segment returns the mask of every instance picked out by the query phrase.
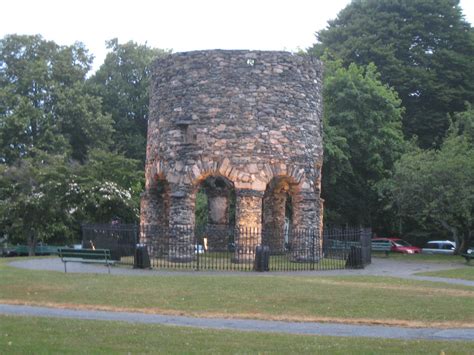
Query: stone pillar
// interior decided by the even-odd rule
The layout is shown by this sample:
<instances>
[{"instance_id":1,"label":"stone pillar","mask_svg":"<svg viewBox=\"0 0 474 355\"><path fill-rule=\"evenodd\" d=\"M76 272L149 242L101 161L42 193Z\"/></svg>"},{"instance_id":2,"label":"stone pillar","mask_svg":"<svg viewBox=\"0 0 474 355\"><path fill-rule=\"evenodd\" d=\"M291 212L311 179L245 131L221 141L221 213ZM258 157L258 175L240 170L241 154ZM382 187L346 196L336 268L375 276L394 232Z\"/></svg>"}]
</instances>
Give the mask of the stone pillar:
<instances>
[{"instance_id":1,"label":"stone pillar","mask_svg":"<svg viewBox=\"0 0 474 355\"><path fill-rule=\"evenodd\" d=\"M153 233L150 229L150 225L157 224L156 214L157 206L157 200L149 190L147 190L141 194L140 207L141 212L140 215L140 243L148 245L152 244L153 237Z\"/></svg>"},{"instance_id":2,"label":"stone pillar","mask_svg":"<svg viewBox=\"0 0 474 355\"><path fill-rule=\"evenodd\" d=\"M168 250L168 233L170 205L170 196L169 185L164 181L159 181L147 189L141 196L140 206L141 210L140 219L140 244L146 244L148 248L148 252L150 256L159 256Z\"/></svg>"},{"instance_id":3,"label":"stone pillar","mask_svg":"<svg viewBox=\"0 0 474 355\"><path fill-rule=\"evenodd\" d=\"M284 236L285 218L287 195L287 193L283 191L276 191L270 190L265 192L263 200L263 230L264 228L263 244L269 246L271 251L283 251L285 241Z\"/></svg>"},{"instance_id":4,"label":"stone pillar","mask_svg":"<svg viewBox=\"0 0 474 355\"><path fill-rule=\"evenodd\" d=\"M261 244L262 216L262 200L264 193L263 191L252 190L248 189L240 189L236 191L236 222L235 251L235 261L244 263L247 262L253 262L255 258L255 250L257 245Z\"/></svg>"},{"instance_id":5,"label":"stone pillar","mask_svg":"<svg viewBox=\"0 0 474 355\"><path fill-rule=\"evenodd\" d=\"M195 195L192 186L184 185L172 185L170 197L171 198L169 227L170 239L169 252L170 260L177 262L189 262L195 259L195 240L194 236L195 216Z\"/></svg>"},{"instance_id":6,"label":"stone pillar","mask_svg":"<svg viewBox=\"0 0 474 355\"><path fill-rule=\"evenodd\" d=\"M320 225L319 212L321 205L319 199L316 194L310 191L305 191L297 194L293 200L293 217L294 227L292 233L291 249L292 255L292 260L298 262L306 262L319 261L322 245L322 237L320 234Z\"/></svg>"},{"instance_id":7,"label":"stone pillar","mask_svg":"<svg viewBox=\"0 0 474 355\"><path fill-rule=\"evenodd\" d=\"M229 210L229 199L228 195L208 195L208 206L209 220L209 224L216 225L229 225L229 218L228 214Z\"/></svg>"}]
</instances>

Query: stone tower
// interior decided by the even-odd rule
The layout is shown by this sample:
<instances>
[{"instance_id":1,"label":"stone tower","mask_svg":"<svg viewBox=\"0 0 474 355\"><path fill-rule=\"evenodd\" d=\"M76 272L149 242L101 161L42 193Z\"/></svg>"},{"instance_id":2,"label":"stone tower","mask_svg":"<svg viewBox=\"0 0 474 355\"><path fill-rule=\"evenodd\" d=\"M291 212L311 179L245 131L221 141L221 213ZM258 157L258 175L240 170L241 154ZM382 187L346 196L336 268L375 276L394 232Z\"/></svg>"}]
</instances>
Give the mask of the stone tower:
<instances>
[{"instance_id":1,"label":"stone tower","mask_svg":"<svg viewBox=\"0 0 474 355\"><path fill-rule=\"evenodd\" d=\"M315 247L319 247L322 221L322 201L320 197L320 179L323 156L322 139L322 63L314 58L285 52L230 50L212 50L178 53L157 60L153 71L149 115L146 169L146 188L141 200L141 226L156 225L178 230L184 226L195 226L195 199L198 188L208 189L209 223L219 225L228 224L229 190L235 191L235 227L254 230L252 244L261 242L261 230L270 228L281 231L284 227L286 207L291 200L291 223L294 228L315 229L318 239ZM176 234L169 243L191 246L192 238L189 232ZM235 260L252 261L254 249L241 252ZM176 260L186 261L192 259L192 254L174 251ZM266 243L278 246L283 241L278 236ZM159 236L141 234L147 243ZM303 240L292 240L295 245L302 244Z\"/></svg>"}]
</instances>

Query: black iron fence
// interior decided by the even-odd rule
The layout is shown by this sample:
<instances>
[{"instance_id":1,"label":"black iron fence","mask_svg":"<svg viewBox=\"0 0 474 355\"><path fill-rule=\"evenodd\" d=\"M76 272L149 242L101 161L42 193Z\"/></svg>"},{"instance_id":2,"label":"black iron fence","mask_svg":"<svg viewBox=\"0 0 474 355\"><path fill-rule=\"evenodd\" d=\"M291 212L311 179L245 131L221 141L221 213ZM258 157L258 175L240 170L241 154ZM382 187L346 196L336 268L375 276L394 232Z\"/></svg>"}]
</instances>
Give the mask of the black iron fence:
<instances>
[{"instance_id":1,"label":"black iron fence","mask_svg":"<svg viewBox=\"0 0 474 355\"><path fill-rule=\"evenodd\" d=\"M82 234L82 248L101 249L110 249L112 259L127 264L132 260L132 265L138 239L139 228L137 225L113 224L84 224L81 226Z\"/></svg>"},{"instance_id":2,"label":"black iron fence","mask_svg":"<svg viewBox=\"0 0 474 355\"><path fill-rule=\"evenodd\" d=\"M350 268L361 268L371 262L370 238L371 234L370 229L356 228L325 227L322 237L317 229L290 229L286 231L268 230L259 230L247 228L227 228L216 226L209 226L202 228L194 228L186 226L166 228L155 225L138 226L134 225L83 225L83 247L107 248L111 250L113 258L121 264L164 269L190 269L194 270L277 271L324 270Z\"/></svg>"}]
</instances>

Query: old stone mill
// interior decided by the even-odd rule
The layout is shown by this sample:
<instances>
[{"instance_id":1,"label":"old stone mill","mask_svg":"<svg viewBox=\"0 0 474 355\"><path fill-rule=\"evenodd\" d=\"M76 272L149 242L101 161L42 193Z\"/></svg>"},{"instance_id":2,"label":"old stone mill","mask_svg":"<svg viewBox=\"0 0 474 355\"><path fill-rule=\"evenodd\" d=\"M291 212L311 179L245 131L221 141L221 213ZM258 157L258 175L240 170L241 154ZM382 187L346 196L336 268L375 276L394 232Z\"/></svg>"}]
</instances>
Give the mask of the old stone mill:
<instances>
[{"instance_id":1,"label":"old stone mill","mask_svg":"<svg viewBox=\"0 0 474 355\"><path fill-rule=\"evenodd\" d=\"M322 136L322 64L315 58L286 52L231 50L212 50L171 54L156 61L152 75L145 175L146 184L141 203L140 228L140 243L146 245L151 258L165 257L175 263L191 263L205 253L224 250L233 264L249 264L255 261L257 247L264 245L275 254L284 253L289 260L297 263L316 262L323 257L323 202L320 196L323 153ZM204 230L198 233L196 223L196 197L199 191L204 191L207 197L208 220Z\"/></svg>"}]
</instances>

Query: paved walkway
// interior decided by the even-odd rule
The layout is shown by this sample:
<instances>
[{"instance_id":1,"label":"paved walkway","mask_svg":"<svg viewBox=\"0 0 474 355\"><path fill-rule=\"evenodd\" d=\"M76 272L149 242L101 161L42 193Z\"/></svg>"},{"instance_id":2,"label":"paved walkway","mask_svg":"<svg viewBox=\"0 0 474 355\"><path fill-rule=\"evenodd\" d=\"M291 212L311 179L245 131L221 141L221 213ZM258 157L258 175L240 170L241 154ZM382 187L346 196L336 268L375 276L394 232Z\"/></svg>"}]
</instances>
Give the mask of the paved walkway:
<instances>
[{"instance_id":1,"label":"paved walkway","mask_svg":"<svg viewBox=\"0 0 474 355\"><path fill-rule=\"evenodd\" d=\"M42 317L114 321L133 323L156 324L216 329L278 333L316 335L352 337L388 338L393 339L425 339L474 341L474 328L441 329L431 328L410 328L379 326L351 325L347 324L329 323L289 322L218 318L197 318L180 316L153 315L140 313L91 311L24 306L6 305L0 304L0 314Z\"/></svg>"},{"instance_id":2,"label":"paved walkway","mask_svg":"<svg viewBox=\"0 0 474 355\"><path fill-rule=\"evenodd\" d=\"M269 321L238 319L210 318L199 318L179 316L154 315L139 313L95 311L9 305L0 304L0 314L28 316L81 319L120 321L134 323L143 323L245 331L275 332L279 333L358 337L366 337L404 339L429 339L474 341L474 328L439 329L435 328L409 328L386 326L376 326L328 323L292 322ZM385 276L424 280L474 286L474 281L432 277L417 276L413 273L459 268L459 265L406 262L381 258L374 258L372 264L361 270L341 270L281 273L274 273L210 272L141 270L117 267L112 269L112 274L142 275L149 276L206 275L259 275L263 277L271 275L304 275L321 276L344 275L370 275ZM9 264L21 268L40 270L48 270L64 272L63 263L57 258L43 258L39 259L17 260ZM77 263L71 263L68 267L68 272L77 273L107 273L107 268L102 266Z\"/></svg>"},{"instance_id":3,"label":"paved walkway","mask_svg":"<svg viewBox=\"0 0 474 355\"><path fill-rule=\"evenodd\" d=\"M192 274L197 275L259 275L263 277L270 275L301 275L316 276L355 275L365 275L384 276L418 280L439 282L469 286L474 286L474 281L458 279L422 276L413 275L417 273L444 270L463 267L458 264L446 264L424 263L408 261L406 262L399 259L395 260L388 258L373 258L372 263L364 269L354 270L301 271L297 272L271 272L261 273L228 271L230 272L214 271L164 271L155 269L149 270L144 270L121 267L115 267L111 269L112 274L149 276L167 276L188 275ZM64 272L64 266L60 259L56 257L54 258L47 258L19 260L9 263L12 266L28 269L57 271ZM74 263L68 263L68 272L73 273L108 273L107 268L101 265Z\"/></svg>"}]
</instances>

